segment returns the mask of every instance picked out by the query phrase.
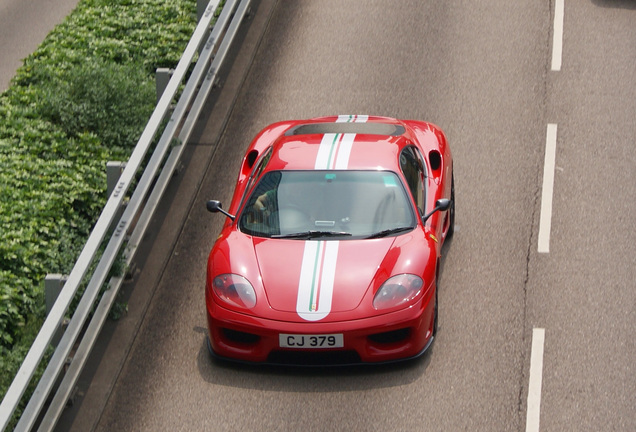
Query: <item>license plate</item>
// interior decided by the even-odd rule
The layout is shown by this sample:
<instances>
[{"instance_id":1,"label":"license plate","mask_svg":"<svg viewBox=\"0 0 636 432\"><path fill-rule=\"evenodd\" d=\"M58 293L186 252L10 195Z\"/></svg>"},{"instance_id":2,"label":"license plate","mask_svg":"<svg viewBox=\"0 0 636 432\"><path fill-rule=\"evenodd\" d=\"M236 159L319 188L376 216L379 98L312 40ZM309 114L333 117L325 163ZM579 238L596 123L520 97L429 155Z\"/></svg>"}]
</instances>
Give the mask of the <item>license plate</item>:
<instances>
[{"instance_id":1,"label":"license plate","mask_svg":"<svg viewBox=\"0 0 636 432\"><path fill-rule=\"evenodd\" d=\"M288 334L279 334L279 343L280 347L285 348L308 349L317 349L340 348L344 347L343 338L343 334L330 334L310 335Z\"/></svg>"}]
</instances>

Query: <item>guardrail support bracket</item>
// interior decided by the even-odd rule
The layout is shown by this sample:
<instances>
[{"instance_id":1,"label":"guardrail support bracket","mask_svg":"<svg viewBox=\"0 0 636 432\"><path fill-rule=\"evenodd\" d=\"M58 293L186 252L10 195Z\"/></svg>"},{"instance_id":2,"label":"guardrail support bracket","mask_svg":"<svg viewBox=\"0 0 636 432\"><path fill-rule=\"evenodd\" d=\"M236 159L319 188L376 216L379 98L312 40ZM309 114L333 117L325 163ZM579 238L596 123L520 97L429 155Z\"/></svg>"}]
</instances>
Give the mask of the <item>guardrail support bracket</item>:
<instances>
[{"instance_id":1,"label":"guardrail support bracket","mask_svg":"<svg viewBox=\"0 0 636 432\"><path fill-rule=\"evenodd\" d=\"M44 282L45 300L46 312L47 316L55 303L65 283L67 278L65 275L57 274L46 274ZM68 318L65 318L55 332L51 341L51 345L55 347L57 346L63 334L65 329L69 322Z\"/></svg>"},{"instance_id":2,"label":"guardrail support bracket","mask_svg":"<svg viewBox=\"0 0 636 432\"><path fill-rule=\"evenodd\" d=\"M166 68L157 68L156 71L156 85L157 103L160 100L174 72L174 69Z\"/></svg>"}]
</instances>

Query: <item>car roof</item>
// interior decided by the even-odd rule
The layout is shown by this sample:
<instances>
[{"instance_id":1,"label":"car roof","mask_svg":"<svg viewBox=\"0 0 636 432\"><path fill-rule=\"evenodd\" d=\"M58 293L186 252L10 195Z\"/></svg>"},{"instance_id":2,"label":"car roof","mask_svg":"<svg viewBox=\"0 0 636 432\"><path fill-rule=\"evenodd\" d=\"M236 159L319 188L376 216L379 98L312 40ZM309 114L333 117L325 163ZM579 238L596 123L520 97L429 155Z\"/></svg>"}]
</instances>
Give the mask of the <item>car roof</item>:
<instances>
[{"instance_id":1,"label":"car roof","mask_svg":"<svg viewBox=\"0 0 636 432\"><path fill-rule=\"evenodd\" d=\"M410 144L404 124L397 120L381 117L365 117L363 121L343 121L341 117L327 117L297 122L293 124L273 142L273 154L265 170L312 170L316 169L381 170L399 171L398 158L401 149ZM333 163L319 164L321 147L328 147L328 157L333 158Z\"/></svg>"}]
</instances>

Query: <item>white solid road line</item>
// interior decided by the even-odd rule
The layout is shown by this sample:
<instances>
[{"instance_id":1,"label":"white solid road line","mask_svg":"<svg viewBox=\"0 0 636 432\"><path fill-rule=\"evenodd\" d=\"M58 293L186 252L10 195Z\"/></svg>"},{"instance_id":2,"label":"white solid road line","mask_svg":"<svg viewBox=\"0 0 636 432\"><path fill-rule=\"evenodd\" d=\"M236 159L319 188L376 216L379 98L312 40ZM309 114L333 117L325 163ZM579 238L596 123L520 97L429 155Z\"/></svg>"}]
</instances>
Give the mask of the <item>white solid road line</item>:
<instances>
[{"instance_id":1,"label":"white solid road line","mask_svg":"<svg viewBox=\"0 0 636 432\"><path fill-rule=\"evenodd\" d=\"M531 354L529 383L527 405L526 432L539 432L541 395L542 381L543 359L545 333L545 329L541 328L534 328L533 332Z\"/></svg>"},{"instance_id":2,"label":"white solid road line","mask_svg":"<svg viewBox=\"0 0 636 432\"><path fill-rule=\"evenodd\" d=\"M538 240L538 253L548 253L549 249L551 225L553 192L555 169L555 158L556 148L557 128L557 124L548 124L547 130L545 156L541 206Z\"/></svg>"},{"instance_id":3,"label":"white solid road line","mask_svg":"<svg viewBox=\"0 0 636 432\"><path fill-rule=\"evenodd\" d=\"M552 61L551 67L552 71L560 71L562 62L563 29L564 13L564 0L556 0L555 3L554 22L553 31L553 38Z\"/></svg>"}]
</instances>

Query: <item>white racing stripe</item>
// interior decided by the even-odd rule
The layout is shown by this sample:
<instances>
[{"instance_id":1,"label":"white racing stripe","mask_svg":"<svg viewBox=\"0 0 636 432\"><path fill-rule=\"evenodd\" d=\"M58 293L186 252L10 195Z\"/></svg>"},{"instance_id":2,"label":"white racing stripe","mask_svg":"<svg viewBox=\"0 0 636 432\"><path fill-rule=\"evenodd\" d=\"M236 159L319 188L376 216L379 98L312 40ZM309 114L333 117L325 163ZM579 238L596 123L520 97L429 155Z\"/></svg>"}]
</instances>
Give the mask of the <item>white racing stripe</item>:
<instances>
[{"instance_id":1,"label":"white racing stripe","mask_svg":"<svg viewBox=\"0 0 636 432\"><path fill-rule=\"evenodd\" d=\"M356 134L347 133L342 136L338 150L335 159L335 164L329 168L342 169L347 169L350 155L352 147Z\"/></svg>"},{"instance_id":2,"label":"white racing stripe","mask_svg":"<svg viewBox=\"0 0 636 432\"><path fill-rule=\"evenodd\" d=\"M338 241L309 241L305 242L299 282L296 311L300 317L308 321L317 321L323 319L330 313L339 245ZM328 133L323 135L315 162L315 169L338 169L343 170L348 168L349 159L356 134L352 133ZM336 122L357 122L362 123L368 121L368 115L340 115Z\"/></svg>"},{"instance_id":3,"label":"white racing stripe","mask_svg":"<svg viewBox=\"0 0 636 432\"><path fill-rule=\"evenodd\" d=\"M347 122L351 122L364 123L368 121L368 115L339 115L337 120L335 121L338 123Z\"/></svg>"},{"instance_id":4,"label":"white racing stripe","mask_svg":"<svg viewBox=\"0 0 636 432\"><path fill-rule=\"evenodd\" d=\"M326 317L330 313L331 308L339 241L306 241L303 256L298 290L297 305L296 309L299 316L308 321L317 321Z\"/></svg>"},{"instance_id":5,"label":"white racing stripe","mask_svg":"<svg viewBox=\"0 0 636 432\"><path fill-rule=\"evenodd\" d=\"M346 169L348 166L349 159L356 134L350 133L328 133L323 135L319 148L315 164L315 169ZM368 115L340 115L336 122L339 123L350 122L363 123L368 120Z\"/></svg>"},{"instance_id":6,"label":"white racing stripe","mask_svg":"<svg viewBox=\"0 0 636 432\"><path fill-rule=\"evenodd\" d=\"M320 144L315 164L315 169L334 169L337 165L340 169L344 169L347 167L353 141L355 134L342 134L328 133L323 135L323 138Z\"/></svg>"}]
</instances>

